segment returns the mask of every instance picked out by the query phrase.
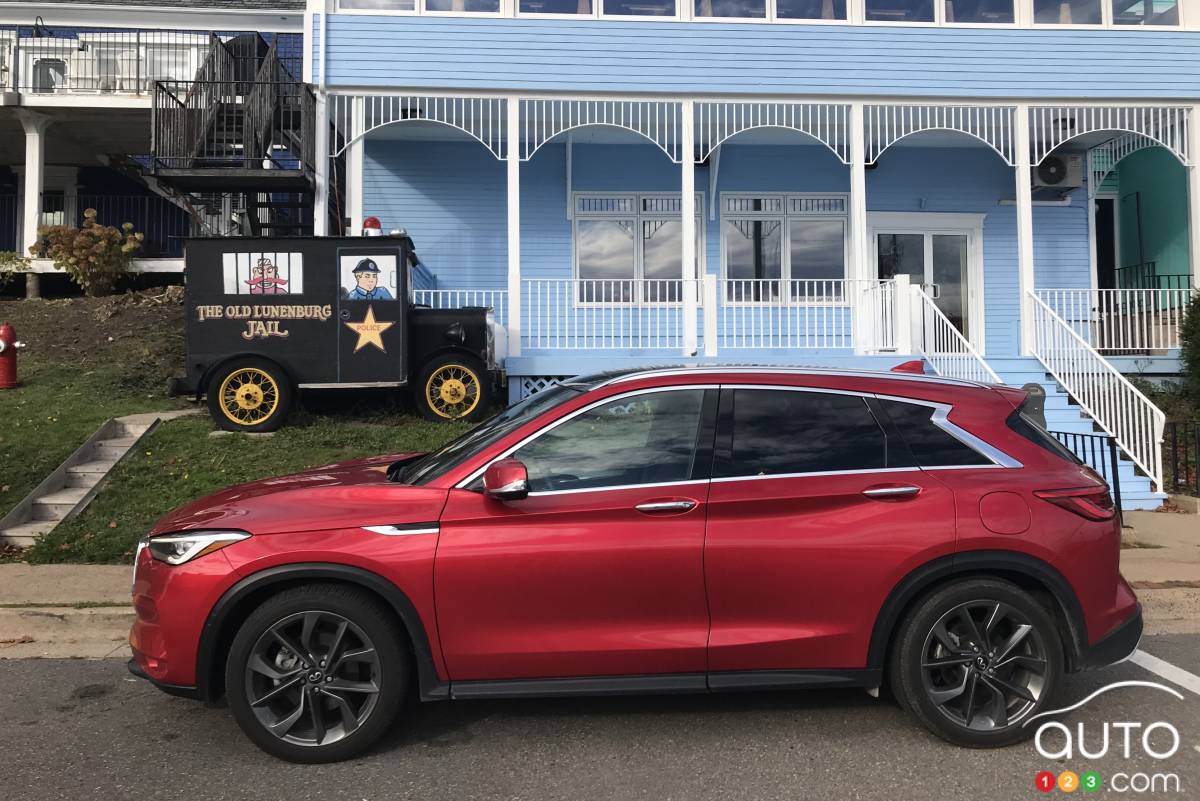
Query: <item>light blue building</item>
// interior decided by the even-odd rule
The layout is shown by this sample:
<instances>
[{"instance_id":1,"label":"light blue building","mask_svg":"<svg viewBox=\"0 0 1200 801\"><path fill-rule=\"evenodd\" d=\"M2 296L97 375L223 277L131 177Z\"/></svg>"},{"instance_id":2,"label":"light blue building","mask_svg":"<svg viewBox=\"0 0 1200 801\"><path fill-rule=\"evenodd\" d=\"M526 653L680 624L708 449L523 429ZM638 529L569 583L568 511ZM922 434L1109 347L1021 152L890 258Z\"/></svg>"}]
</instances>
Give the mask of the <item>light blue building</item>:
<instances>
[{"instance_id":1,"label":"light blue building","mask_svg":"<svg viewBox=\"0 0 1200 801\"><path fill-rule=\"evenodd\" d=\"M354 231L366 215L411 233L430 275L417 300L440 305L489 304L508 326L510 394L520 398L563 376L632 364L748 362L889 368L912 357L945 375L1046 385L1049 427L1062 432L1110 432L1121 444L1124 506L1154 506L1161 497L1160 412L1120 374L1177 372L1179 316L1200 268L1200 203L1187 201L1200 193L1200 4L1119 0L423 0L308 0L305 71L331 124L320 128L317 204Z\"/></svg>"}]
</instances>

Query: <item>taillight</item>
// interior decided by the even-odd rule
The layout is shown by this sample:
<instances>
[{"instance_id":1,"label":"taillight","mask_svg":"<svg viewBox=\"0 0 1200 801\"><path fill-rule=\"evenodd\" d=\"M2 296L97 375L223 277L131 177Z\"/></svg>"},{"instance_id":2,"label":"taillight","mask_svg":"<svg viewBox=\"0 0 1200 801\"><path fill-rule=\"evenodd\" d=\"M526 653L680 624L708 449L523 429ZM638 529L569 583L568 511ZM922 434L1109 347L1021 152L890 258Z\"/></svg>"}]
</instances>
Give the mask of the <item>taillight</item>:
<instances>
[{"instance_id":1,"label":"taillight","mask_svg":"<svg viewBox=\"0 0 1200 801\"><path fill-rule=\"evenodd\" d=\"M1115 514L1115 504L1106 487L1089 487L1043 490L1038 490L1033 493L1040 498L1063 508L1089 520L1100 521L1112 519Z\"/></svg>"}]
</instances>

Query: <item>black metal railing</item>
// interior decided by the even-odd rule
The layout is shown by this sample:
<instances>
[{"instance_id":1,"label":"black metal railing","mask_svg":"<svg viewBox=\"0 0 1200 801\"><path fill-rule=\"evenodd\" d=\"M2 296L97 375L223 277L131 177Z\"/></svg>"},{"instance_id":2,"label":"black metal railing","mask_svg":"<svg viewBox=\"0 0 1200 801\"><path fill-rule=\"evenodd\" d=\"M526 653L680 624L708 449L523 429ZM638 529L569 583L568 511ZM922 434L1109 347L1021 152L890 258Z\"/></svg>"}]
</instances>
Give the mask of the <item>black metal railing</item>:
<instances>
[{"instance_id":1,"label":"black metal railing","mask_svg":"<svg viewBox=\"0 0 1200 801\"><path fill-rule=\"evenodd\" d=\"M182 208L164 197L153 195L81 195L77 197L75 225L82 225L86 208L97 210L97 222L118 227L127 222L134 226L134 231L143 234L142 246L137 255L144 258L174 258L183 256L183 240L193 233L193 225L190 215Z\"/></svg>"},{"instance_id":2,"label":"black metal railing","mask_svg":"<svg viewBox=\"0 0 1200 801\"><path fill-rule=\"evenodd\" d=\"M21 229L19 224L20 214L19 197L15 195L0 195L0 251L11 251L15 252L20 250Z\"/></svg>"},{"instance_id":3,"label":"black metal railing","mask_svg":"<svg viewBox=\"0 0 1200 801\"><path fill-rule=\"evenodd\" d=\"M1163 468L1165 489L1170 492L1185 492L1200 495L1200 421L1173 421L1166 423L1164 431L1163 454Z\"/></svg>"},{"instance_id":4,"label":"black metal railing","mask_svg":"<svg viewBox=\"0 0 1200 801\"><path fill-rule=\"evenodd\" d=\"M1122 506L1120 476L1119 471L1120 451L1115 437L1106 434L1051 431L1052 435L1069 450L1097 473L1108 483L1119 515Z\"/></svg>"},{"instance_id":5,"label":"black metal railing","mask_svg":"<svg viewBox=\"0 0 1200 801\"><path fill-rule=\"evenodd\" d=\"M1116 269L1116 289L1173 289L1184 290L1191 288L1191 276L1186 274L1175 274L1159 275L1156 261L1150 261L1139 264L1131 265Z\"/></svg>"}]
</instances>

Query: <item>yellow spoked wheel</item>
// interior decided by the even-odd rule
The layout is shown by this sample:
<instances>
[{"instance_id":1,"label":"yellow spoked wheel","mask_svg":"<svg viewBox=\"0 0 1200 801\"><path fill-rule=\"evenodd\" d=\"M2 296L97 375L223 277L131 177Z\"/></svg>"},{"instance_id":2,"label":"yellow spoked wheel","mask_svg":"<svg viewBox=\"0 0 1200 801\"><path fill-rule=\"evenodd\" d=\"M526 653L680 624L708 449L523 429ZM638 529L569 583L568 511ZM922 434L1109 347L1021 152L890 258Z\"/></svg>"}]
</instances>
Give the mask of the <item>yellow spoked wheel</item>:
<instances>
[{"instance_id":1,"label":"yellow spoked wheel","mask_svg":"<svg viewBox=\"0 0 1200 801\"><path fill-rule=\"evenodd\" d=\"M260 426L278 412L281 400L281 391L277 379L264 370L253 367L241 367L229 373L219 385L219 409L228 421L240 427Z\"/></svg>"},{"instance_id":2,"label":"yellow spoked wheel","mask_svg":"<svg viewBox=\"0 0 1200 801\"><path fill-rule=\"evenodd\" d=\"M426 404L437 416L447 419L455 419L469 416L479 406L482 394L480 377L473 369L457 363L450 363L438 367L429 375L424 388Z\"/></svg>"}]
</instances>

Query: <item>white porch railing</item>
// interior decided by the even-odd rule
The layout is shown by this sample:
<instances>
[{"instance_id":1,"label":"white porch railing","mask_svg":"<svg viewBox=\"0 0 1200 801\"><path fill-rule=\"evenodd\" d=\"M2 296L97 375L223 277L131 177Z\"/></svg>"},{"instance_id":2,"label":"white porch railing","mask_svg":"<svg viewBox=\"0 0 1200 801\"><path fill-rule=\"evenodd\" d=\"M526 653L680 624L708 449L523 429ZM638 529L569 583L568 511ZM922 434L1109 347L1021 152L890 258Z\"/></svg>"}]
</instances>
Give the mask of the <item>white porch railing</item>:
<instances>
[{"instance_id":1,"label":"white porch railing","mask_svg":"<svg viewBox=\"0 0 1200 801\"><path fill-rule=\"evenodd\" d=\"M1004 383L972 345L944 314L930 295L923 291L918 284L909 287L911 307L912 346L923 356L937 375L985 383Z\"/></svg>"},{"instance_id":2,"label":"white porch railing","mask_svg":"<svg viewBox=\"0 0 1200 801\"><path fill-rule=\"evenodd\" d=\"M1035 294L1094 349L1107 352L1122 351L1165 351L1180 348L1179 334L1193 290L1189 288L1108 289L1070 289L1049 288L1037 290Z\"/></svg>"},{"instance_id":3,"label":"white porch railing","mask_svg":"<svg viewBox=\"0 0 1200 801\"><path fill-rule=\"evenodd\" d=\"M679 350L684 344L684 280L650 279L645 280L551 279L528 279L523 281L521 347L532 350L629 349L646 350ZM700 281L690 280L696 286L695 297L700 297Z\"/></svg>"},{"instance_id":4,"label":"white porch railing","mask_svg":"<svg viewBox=\"0 0 1200 801\"><path fill-rule=\"evenodd\" d=\"M456 309L468 307L484 307L492 309L496 321L502 325L508 325L507 300L507 290L473 289L414 289L414 302L418 305L428 306L435 309Z\"/></svg>"},{"instance_id":5,"label":"white porch railing","mask_svg":"<svg viewBox=\"0 0 1200 801\"><path fill-rule=\"evenodd\" d=\"M854 346L852 310L856 281L838 280L718 279L717 339L718 349L848 349Z\"/></svg>"},{"instance_id":6,"label":"white porch railing","mask_svg":"<svg viewBox=\"0 0 1200 801\"><path fill-rule=\"evenodd\" d=\"M1162 473L1160 448L1166 416L1105 359L1065 320L1035 292L1030 292L1029 305L1032 312L1033 353L1062 387L1099 426L1114 437L1128 457L1151 478L1157 489L1162 489Z\"/></svg>"}]
</instances>

